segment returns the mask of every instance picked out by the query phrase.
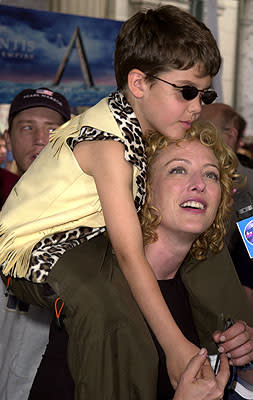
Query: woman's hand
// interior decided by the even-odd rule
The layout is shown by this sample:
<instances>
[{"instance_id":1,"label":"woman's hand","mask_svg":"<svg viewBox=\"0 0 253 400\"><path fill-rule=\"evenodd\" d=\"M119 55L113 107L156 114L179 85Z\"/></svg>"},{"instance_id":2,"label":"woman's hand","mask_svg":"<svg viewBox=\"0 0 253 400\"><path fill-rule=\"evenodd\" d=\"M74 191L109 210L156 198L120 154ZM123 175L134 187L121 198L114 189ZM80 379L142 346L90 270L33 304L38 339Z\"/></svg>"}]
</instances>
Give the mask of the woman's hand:
<instances>
[{"instance_id":1,"label":"woman's hand","mask_svg":"<svg viewBox=\"0 0 253 400\"><path fill-rule=\"evenodd\" d=\"M216 377L214 377L206 363L207 359L206 360L207 353L206 349L200 349L202 350L191 359L182 375L173 400L190 400L194 399L203 400L219 400L223 398L224 389L229 377L229 367L227 359L224 354L221 355L220 370Z\"/></svg>"},{"instance_id":2,"label":"woman's hand","mask_svg":"<svg viewBox=\"0 0 253 400\"><path fill-rule=\"evenodd\" d=\"M213 337L216 343L219 344L219 351L222 353L226 353L230 361L233 366L243 366L247 364L253 360L253 328L249 327L244 321L238 321L231 327L223 332L218 331L214 332ZM252 385L253 385L253 369L249 370L238 370L237 372L239 376Z\"/></svg>"}]
</instances>

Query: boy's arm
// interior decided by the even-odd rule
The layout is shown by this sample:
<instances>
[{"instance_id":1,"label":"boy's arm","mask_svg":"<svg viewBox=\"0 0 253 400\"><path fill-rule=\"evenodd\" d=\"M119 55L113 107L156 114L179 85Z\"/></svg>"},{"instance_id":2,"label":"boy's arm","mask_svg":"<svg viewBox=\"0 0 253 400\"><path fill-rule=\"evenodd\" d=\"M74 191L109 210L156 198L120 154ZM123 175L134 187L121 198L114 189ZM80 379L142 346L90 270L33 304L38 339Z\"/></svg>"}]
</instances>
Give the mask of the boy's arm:
<instances>
[{"instance_id":1,"label":"boy's arm","mask_svg":"<svg viewBox=\"0 0 253 400\"><path fill-rule=\"evenodd\" d=\"M132 191L132 167L124 158L124 148L122 144L111 140L109 141L97 141L80 143L74 148L74 153L80 166L85 172L94 177L103 210L105 221L110 238L121 268L128 282L136 301L166 354L169 374L173 385L176 386L187 363L198 350L196 346L191 343L185 338L173 319L160 291L157 281L145 257L144 252L142 234L140 225L134 203Z\"/></svg>"}]
</instances>

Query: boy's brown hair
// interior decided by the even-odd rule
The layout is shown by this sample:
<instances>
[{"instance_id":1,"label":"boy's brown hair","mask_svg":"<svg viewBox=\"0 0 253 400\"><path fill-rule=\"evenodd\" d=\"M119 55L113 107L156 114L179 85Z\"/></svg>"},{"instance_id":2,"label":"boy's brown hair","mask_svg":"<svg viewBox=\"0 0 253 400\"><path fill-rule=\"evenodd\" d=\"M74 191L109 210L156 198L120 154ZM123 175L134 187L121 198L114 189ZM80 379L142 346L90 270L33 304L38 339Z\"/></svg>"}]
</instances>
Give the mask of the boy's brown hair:
<instances>
[{"instance_id":1,"label":"boy's brown hair","mask_svg":"<svg viewBox=\"0 0 253 400\"><path fill-rule=\"evenodd\" d=\"M173 69L186 70L197 64L201 67L200 72L202 76L210 75L212 77L218 72L221 61L220 53L216 42L211 32L205 25L190 14L177 7L171 5L167 5L156 8L138 12L123 24L117 38L114 59L114 66L117 84L119 90L123 90L127 88L128 74L132 69L136 68L147 74L147 80L153 81L149 75L153 75Z\"/></svg>"}]
</instances>

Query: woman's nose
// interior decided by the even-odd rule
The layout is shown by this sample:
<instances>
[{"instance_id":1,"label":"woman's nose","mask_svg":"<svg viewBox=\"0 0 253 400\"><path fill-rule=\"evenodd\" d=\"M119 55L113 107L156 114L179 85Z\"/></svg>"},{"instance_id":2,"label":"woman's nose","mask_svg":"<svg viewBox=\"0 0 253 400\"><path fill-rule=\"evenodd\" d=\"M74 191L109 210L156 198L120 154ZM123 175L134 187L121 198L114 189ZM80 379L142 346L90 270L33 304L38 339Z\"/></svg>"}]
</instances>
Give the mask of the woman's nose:
<instances>
[{"instance_id":1,"label":"woman's nose","mask_svg":"<svg viewBox=\"0 0 253 400\"><path fill-rule=\"evenodd\" d=\"M191 180L189 186L190 191L204 192L203 191L205 190L206 186L205 180L203 178L201 174L194 174L191 178Z\"/></svg>"}]
</instances>

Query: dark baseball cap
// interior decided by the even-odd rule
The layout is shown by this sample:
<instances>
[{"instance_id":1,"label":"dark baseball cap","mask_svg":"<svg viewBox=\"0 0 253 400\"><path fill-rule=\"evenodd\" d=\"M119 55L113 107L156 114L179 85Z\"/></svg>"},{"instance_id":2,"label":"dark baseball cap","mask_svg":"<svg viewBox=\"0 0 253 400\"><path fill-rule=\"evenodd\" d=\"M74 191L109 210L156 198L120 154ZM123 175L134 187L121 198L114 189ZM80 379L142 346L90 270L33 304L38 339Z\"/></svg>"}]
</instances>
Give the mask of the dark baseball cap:
<instances>
[{"instance_id":1,"label":"dark baseball cap","mask_svg":"<svg viewBox=\"0 0 253 400\"><path fill-rule=\"evenodd\" d=\"M55 92L50 89L42 87L37 89L26 89L17 94L13 100L10 107L8 121L10 125L11 122L16 114L27 109L35 107L46 107L53 110L58 112L63 117L64 121L69 120L71 115L70 107L65 97L59 93Z\"/></svg>"}]
</instances>

